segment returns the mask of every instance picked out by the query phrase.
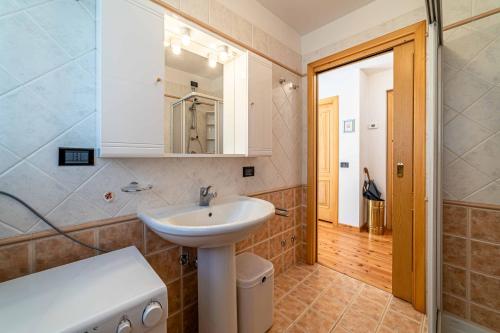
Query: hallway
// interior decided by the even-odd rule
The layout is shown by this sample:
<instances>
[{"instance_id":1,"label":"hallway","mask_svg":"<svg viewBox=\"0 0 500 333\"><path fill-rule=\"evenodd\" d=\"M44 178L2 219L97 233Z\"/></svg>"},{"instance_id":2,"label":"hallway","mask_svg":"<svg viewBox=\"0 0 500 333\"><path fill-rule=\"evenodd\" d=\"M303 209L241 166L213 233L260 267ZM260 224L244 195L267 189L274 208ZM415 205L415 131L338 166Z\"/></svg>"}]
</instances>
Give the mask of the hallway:
<instances>
[{"instance_id":1,"label":"hallway","mask_svg":"<svg viewBox=\"0 0 500 333\"><path fill-rule=\"evenodd\" d=\"M392 287L392 235L369 235L367 231L360 232L356 229L321 221L318 221L318 262L323 265L361 281L391 293Z\"/></svg>"}]
</instances>

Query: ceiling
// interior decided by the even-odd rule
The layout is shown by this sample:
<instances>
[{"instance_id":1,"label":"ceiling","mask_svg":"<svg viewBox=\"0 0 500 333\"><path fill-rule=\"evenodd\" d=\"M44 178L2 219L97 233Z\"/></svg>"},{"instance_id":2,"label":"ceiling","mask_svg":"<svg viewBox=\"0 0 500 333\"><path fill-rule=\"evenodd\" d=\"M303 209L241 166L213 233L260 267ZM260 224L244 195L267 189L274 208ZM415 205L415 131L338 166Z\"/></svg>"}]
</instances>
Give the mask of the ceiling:
<instances>
[{"instance_id":1,"label":"ceiling","mask_svg":"<svg viewBox=\"0 0 500 333\"><path fill-rule=\"evenodd\" d=\"M296 30L300 35L304 35L359 8L375 0L256 0L266 8L280 18L287 24Z\"/></svg>"}]
</instances>

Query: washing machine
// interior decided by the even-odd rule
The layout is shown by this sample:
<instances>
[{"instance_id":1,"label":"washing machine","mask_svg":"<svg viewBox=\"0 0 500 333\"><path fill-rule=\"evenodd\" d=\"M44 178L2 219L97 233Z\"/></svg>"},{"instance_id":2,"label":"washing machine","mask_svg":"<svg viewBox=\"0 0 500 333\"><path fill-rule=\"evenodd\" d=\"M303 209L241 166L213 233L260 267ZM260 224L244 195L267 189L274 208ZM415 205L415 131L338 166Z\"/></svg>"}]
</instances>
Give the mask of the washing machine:
<instances>
[{"instance_id":1,"label":"washing machine","mask_svg":"<svg viewBox=\"0 0 500 333\"><path fill-rule=\"evenodd\" d=\"M165 285L141 254L134 246L126 248L8 281L0 284L0 331L7 333L154 333L166 333L166 318L168 313L167 290Z\"/></svg>"}]
</instances>

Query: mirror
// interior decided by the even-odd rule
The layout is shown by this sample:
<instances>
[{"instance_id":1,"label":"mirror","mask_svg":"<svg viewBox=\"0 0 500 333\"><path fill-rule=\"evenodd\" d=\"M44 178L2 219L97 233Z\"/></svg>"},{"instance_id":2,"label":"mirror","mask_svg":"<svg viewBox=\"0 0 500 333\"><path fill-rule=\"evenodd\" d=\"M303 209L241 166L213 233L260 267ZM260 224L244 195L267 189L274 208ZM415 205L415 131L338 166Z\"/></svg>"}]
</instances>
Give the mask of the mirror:
<instances>
[{"instance_id":1,"label":"mirror","mask_svg":"<svg viewBox=\"0 0 500 333\"><path fill-rule=\"evenodd\" d=\"M237 65L244 62L238 60L246 56L246 52L227 42L182 20L175 16L165 15L165 83L165 149L167 154L181 155L228 154L237 154L236 122L238 121L237 110L234 104L236 70L240 71L240 75L245 72L244 66Z\"/></svg>"}]
</instances>

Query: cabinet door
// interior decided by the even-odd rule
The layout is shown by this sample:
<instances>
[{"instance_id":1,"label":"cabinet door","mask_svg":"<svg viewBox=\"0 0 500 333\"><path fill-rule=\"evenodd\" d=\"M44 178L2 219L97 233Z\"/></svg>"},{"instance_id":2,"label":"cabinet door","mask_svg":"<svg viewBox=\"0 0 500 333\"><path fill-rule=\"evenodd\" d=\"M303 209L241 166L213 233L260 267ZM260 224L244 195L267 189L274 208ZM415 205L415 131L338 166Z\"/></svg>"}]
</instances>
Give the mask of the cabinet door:
<instances>
[{"instance_id":1,"label":"cabinet door","mask_svg":"<svg viewBox=\"0 0 500 333\"><path fill-rule=\"evenodd\" d=\"M249 102L248 111L248 156L255 156L272 155L272 64L268 61L254 54L249 54L248 79L248 87L249 91L248 98Z\"/></svg>"},{"instance_id":2,"label":"cabinet door","mask_svg":"<svg viewBox=\"0 0 500 333\"><path fill-rule=\"evenodd\" d=\"M98 113L98 138L100 146L100 157L155 157L164 155L164 85L163 80L165 59L163 42L164 34L164 13L162 8L148 0L99 0L98 5L98 45L97 49L98 91L97 103Z\"/></svg>"}]
</instances>

